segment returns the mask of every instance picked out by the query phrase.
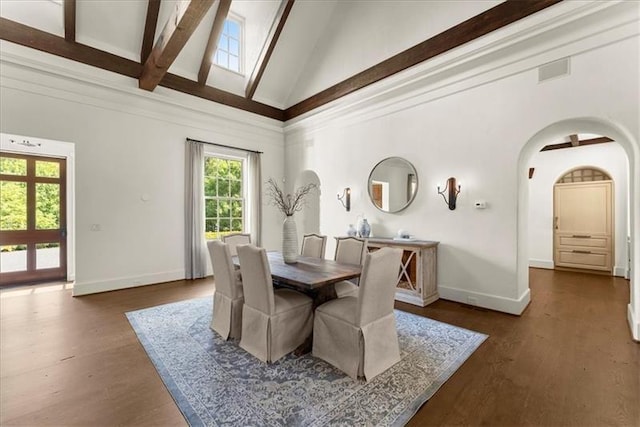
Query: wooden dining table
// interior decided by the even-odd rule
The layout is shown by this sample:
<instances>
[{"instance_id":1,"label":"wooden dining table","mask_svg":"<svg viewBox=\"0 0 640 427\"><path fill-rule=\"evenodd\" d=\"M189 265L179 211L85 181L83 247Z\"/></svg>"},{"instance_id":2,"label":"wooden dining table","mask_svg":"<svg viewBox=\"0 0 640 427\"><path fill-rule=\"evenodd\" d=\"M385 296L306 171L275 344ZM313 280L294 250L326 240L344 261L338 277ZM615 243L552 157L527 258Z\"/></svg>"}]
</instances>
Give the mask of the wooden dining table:
<instances>
[{"instance_id":1,"label":"wooden dining table","mask_svg":"<svg viewBox=\"0 0 640 427\"><path fill-rule=\"evenodd\" d=\"M334 284L338 282L359 277L361 273L361 265L345 264L330 260L311 257L299 256L296 263L285 263L280 252L268 251L267 255L273 280L276 287L288 287L309 295L313 300L313 309L326 302L337 297ZM293 352L297 355L301 355L312 351L312 334L305 342ZM233 256L232 260L235 266L240 265L238 256Z\"/></svg>"},{"instance_id":2,"label":"wooden dining table","mask_svg":"<svg viewBox=\"0 0 640 427\"><path fill-rule=\"evenodd\" d=\"M273 280L276 284L292 288L311 296L314 300L314 308L327 300L336 298L334 283L359 277L361 273L361 265L345 264L331 260L309 257L299 256L296 263L285 263L281 253L274 251L268 251L267 255ZM235 266L240 266L238 256L231 257Z\"/></svg>"}]
</instances>

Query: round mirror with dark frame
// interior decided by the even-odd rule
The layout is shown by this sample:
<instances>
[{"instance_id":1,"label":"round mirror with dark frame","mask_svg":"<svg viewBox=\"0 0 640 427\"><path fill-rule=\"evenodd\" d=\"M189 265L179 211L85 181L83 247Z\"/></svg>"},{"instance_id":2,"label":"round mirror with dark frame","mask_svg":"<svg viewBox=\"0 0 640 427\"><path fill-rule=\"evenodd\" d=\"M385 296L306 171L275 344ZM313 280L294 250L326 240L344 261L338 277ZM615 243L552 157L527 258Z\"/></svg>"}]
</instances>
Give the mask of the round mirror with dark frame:
<instances>
[{"instance_id":1,"label":"round mirror with dark frame","mask_svg":"<svg viewBox=\"0 0 640 427\"><path fill-rule=\"evenodd\" d=\"M368 190L369 196L372 202L379 210L390 213L394 213L399 212L408 207L415 198L418 188L418 181L416 169L410 162L405 159L398 157L389 157L379 162L372 170L369 176L368 183Z\"/></svg>"}]
</instances>

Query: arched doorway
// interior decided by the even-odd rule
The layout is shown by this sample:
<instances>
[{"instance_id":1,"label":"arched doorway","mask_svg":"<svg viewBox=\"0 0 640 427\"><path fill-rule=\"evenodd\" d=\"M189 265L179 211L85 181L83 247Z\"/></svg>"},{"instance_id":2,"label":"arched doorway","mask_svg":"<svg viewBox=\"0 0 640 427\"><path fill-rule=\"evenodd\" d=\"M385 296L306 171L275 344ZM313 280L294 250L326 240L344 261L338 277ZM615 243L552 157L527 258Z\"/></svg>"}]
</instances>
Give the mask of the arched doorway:
<instances>
[{"instance_id":1,"label":"arched doorway","mask_svg":"<svg viewBox=\"0 0 640 427\"><path fill-rule=\"evenodd\" d=\"M531 158L546 145L552 144L565 136L581 132L603 135L607 135L622 146L628 158L629 193L628 191L629 211L628 222L629 226L631 270L630 277L630 300L627 310L627 315L632 334L635 340L640 340L640 261L636 254L640 253L640 198L637 193L640 186L640 146L631 134L625 129L610 122L594 118L574 118L552 124L533 135L521 150L518 165L518 233L517 278L518 294L528 293L529 285L528 279L529 259L529 166Z\"/></svg>"},{"instance_id":2,"label":"arched doorway","mask_svg":"<svg viewBox=\"0 0 640 427\"><path fill-rule=\"evenodd\" d=\"M302 235L309 233L320 234L320 208L321 184L319 178L316 173L310 170L305 170L298 176L295 182L295 188L312 183L317 186L317 190L312 192L305 200L305 207L299 214L297 219L298 225L297 229L300 239Z\"/></svg>"}]
</instances>

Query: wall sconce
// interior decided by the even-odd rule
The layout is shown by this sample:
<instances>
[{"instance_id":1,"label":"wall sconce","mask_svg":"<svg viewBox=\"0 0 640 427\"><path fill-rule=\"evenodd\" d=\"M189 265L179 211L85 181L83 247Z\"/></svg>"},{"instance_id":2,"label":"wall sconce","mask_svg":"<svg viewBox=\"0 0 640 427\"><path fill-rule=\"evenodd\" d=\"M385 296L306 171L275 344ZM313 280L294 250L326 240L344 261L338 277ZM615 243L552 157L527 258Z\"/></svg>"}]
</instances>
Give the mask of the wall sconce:
<instances>
[{"instance_id":1,"label":"wall sconce","mask_svg":"<svg viewBox=\"0 0 640 427\"><path fill-rule=\"evenodd\" d=\"M342 204L345 208L348 213L350 210L350 203L351 189L348 187L344 189L342 196L339 194L337 194L337 198Z\"/></svg>"},{"instance_id":2,"label":"wall sconce","mask_svg":"<svg viewBox=\"0 0 640 427\"><path fill-rule=\"evenodd\" d=\"M461 190L461 186L459 185L456 186L456 178L450 177L447 181L445 188L440 192L440 186L437 187L438 194L442 195L445 203L447 203L450 210L455 210L457 197ZM448 200L445 194L446 192L448 192Z\"/></svg>"}]
</instances>

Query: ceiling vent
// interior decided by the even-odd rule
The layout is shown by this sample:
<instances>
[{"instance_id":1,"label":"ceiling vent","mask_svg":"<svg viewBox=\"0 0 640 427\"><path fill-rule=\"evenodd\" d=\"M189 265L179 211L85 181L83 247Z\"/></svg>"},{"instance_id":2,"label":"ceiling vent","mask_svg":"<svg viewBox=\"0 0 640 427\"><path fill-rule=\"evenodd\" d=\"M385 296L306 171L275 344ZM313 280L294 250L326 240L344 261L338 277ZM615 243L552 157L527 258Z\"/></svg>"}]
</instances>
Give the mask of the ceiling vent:
<instances>
[{"instance_id":1,"label":"ceiling vent","mask_svg":"<svg viewBox=\"0 0 640 427\"><path fill-rule=\"evenodd\" d=\"M570 74L570 58L565 58L560 60L559 60L543 65L538 68L538 74L539 82L542 82Z\"/></svg>"}]
</instances>

